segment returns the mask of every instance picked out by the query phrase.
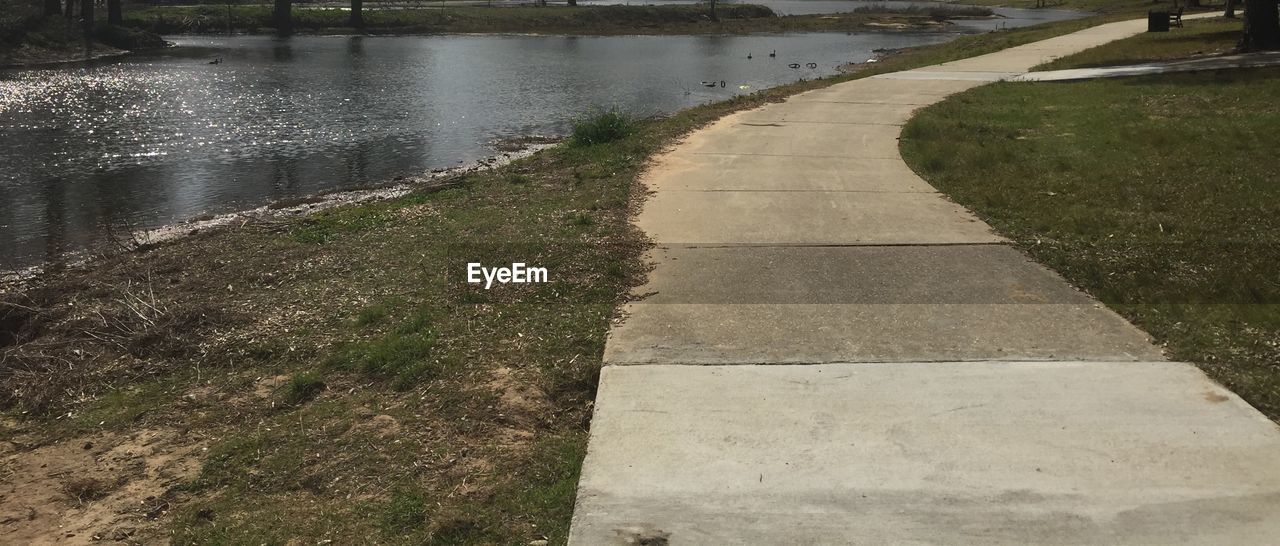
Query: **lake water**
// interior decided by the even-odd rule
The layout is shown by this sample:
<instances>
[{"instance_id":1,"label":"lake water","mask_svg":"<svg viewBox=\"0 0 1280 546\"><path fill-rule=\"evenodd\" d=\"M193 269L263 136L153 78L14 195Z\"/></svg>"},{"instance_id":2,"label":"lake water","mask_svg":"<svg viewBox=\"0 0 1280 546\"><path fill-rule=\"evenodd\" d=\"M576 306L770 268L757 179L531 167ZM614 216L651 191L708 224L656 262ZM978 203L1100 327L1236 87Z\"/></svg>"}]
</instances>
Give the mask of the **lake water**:
<instances>
[{"instance_id":1,"label":"lake water","mask_svg":"<svg viewBox=\"0 0 1280 546\"><path fill-rule=\"evenodd\" d=\"M251 208L273 200L389 180L397 175L457 165L494 154L494 140L530 134L562 135L577 116L596 108L617 108L641 115L658 114L834 71L842 63L867 60L876 48L898 48L946 41L955 34L883 33L736 36L586 37L487 36L331 37L171 37L181 48L114 61L48 69L0 71L0 269L25 268L101 242L105 233L167 224L206 214ZM788 63L817 63L817 69L790 70ZM829 0L787 0L792 3L833 3Z\"/></svg>"}]
</instances>

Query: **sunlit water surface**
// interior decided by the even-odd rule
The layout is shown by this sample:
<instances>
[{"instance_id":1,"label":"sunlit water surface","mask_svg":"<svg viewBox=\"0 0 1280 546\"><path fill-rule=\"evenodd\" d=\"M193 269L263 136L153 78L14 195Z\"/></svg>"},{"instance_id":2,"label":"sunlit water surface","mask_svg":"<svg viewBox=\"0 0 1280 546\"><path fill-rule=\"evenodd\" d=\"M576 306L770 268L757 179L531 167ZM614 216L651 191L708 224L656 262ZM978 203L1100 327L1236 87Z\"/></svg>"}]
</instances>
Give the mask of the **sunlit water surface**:
<instances>
[{"instance_id":1,"label":"sunlit water surface","mask_svg":"<svg viewBox=\"0 0 1280 546\"><path fill-rule=\"evenodd\" d=\"M565 37L497 36L339 37L185 37L172 39L182 48L117 61L48 69L0 71L0 269L30 266L99 243L107 232L162 225L206 214L250 208L272 200L385 181L397 175L450 166L495 154L494 140L526 134L565 134L573 119L594 108L617 108L641 115L657 114L835 71L843 63L867 60L877 48L898 48L946 41L955 35L899 33L826 33L758 36ZM790 3L851 3L826 0L786 0Z\"/></svg>"}]
</instances>

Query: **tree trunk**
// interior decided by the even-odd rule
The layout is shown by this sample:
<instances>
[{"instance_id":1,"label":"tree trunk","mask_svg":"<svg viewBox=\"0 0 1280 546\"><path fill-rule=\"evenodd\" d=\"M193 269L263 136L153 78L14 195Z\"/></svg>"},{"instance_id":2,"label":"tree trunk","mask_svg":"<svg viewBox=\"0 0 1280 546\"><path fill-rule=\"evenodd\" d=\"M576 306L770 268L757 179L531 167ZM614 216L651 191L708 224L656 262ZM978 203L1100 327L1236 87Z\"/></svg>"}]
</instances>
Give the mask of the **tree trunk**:
<instances>
[{"instance_id":1,"label":"tree trunk","mask_svg":"<svg viewBox=\"0 0 1280 546\"><path fill-rule=\"evenodd\" d=\"M81 0L81 20L86 35L92 35L94 23L94 16L95 0Z\"/></svg>"},{"instance_id":2,"label":"tree trunk","mask_svg":"<svg viewBox=\"0 0 1280 546\"><path fill-rule=\"evenodd\" d=\"M66 0L65 5L65 9L64 16L69 19L73 18L75 15L75 11L74 7L75 5L74 0Z\"/></svg>"},{"instance_id":3,"label":"tree trunk","mask_svg":"<svg viewBox=\"0 0 1280 546\"><path fill-rule=\"evenodd\" d=\"M123 24L122 9L122 0L107 0L108 20L108 24L119 26Z\"/></svg>"},{"instance_id":4,"label":"tree trunk","mask_svg":"<svg viewBox=\"0 0 1280 546\"><path fill-rule=\"evenodd\" d=\"M363 4L363 0L351 0L349 21L348 22L349 26L357 28L362 28L364 25L362 9Z\"/></svg>"},{"instance_id":5,"label":"tree trunk","mask_svg":"<svg viewBox=\"0 0 1280 546\"><path fill-rule=\"evenodd\" d=\"M1223 16L1227 18L1235 18L1236 0L1226 0L1224 13Z\"/></svg>"},{"instance_id":6,"label":"tree trunk","mask_svg":"<svg viewBox=\"0 0 1280 546\"><path fill-rule=\"evenodd\" d=\"M577 6L577 0L568 0L568 5L571 6Z\"/></svg>"},{"instance_id":7,"label":"tree trunk","mask_svg":"<svg viewBox=\"0 0 1280 546\"><path fill-rule=\"evenodd\" d=\"M1280 11L1275 0L1245 0L1244 31L1241 41L1241 49L1248 51L1280 49Z\"/></svg>"},{"instance_id":8,"label":"tree trunk","mask_svg":"<svg viewBox=\"0 0 1280 546\"><path fill-rule=\"evenodd\" d=\"M60 0L44 0L44 8L43 12L45 16L54 16L62 14L62 6Z\"/></svg>"},{"instance_id":9,"label":"tree trunk","mask_svg":"<svg viewBox=\"0 0 1280 546\"><path fill-rule=\"evenodd\" d=\"M710 16L711 21L718 21L718 16L716 12L716 8L717 0L709 0Z\"/></svg>"},{"instance_id":10,"label":"tree trunk","mask_svg":"<svg viewBox=\"0 0 1280 546\"><path fill-rule=\"evenodd\" d=\"M273 20L276 30L279 35L286 36L292 34L293 26L291 15L291 8L292 0L275 0L274 5Z\"/></svg>"}]
</instances>

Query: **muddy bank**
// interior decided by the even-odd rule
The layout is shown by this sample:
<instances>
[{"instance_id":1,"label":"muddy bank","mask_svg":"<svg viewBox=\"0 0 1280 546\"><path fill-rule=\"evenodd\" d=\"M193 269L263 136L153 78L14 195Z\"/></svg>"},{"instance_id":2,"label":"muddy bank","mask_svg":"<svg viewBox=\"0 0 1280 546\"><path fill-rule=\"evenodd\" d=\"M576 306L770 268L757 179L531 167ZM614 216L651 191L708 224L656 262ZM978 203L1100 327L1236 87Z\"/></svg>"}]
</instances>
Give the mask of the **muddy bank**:
<instances>
[{"instance_id":1,"label":"muddy bank","mask_svg":"<svg viewBox=\"0 0 1280 546\"><path fill-rule=\"evenodd\" d=\"M172 46L157 34L138 29L101 25L95 28L91 37L87 36L77 20L59 17L50 17L42 19L31 19L12 22L0 29L0 68L22 68L56 64L92 61L125 55L131 52L159 49Z\"/></svg>"}]
</instances>

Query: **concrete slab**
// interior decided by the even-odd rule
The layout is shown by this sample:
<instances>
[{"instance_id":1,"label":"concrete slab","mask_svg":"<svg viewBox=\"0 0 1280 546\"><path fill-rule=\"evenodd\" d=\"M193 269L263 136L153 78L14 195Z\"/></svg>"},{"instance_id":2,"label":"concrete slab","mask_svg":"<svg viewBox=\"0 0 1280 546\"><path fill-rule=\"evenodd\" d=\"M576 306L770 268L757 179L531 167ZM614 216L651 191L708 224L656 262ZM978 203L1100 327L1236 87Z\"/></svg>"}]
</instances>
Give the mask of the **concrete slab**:
<instances>
[{"instance_id":1,"label":"concrete slab","mask_svg":"<svg viewBox=\"0 0 1280 546\"><path fill-rule=\"evenodd\" d=\"M1017 51L1007 50L1000 55L983 56L926 68L918 69L919 72L926 72L955 73L959 72L986 73L1000 72L1012 74L1023 73L1040 64L1046 63L1059 58L1061 54L1044 51L1026 50Z\"/></svg>"},{"instance_id":2,"label":"concrete slab","mask_svg":"<svg viewBox=\"0 0 1280 546\"><path fill-rule=\"evenodd\" d=\"M632 303L623 308L626 319L610 331L604 355L606 365L669 364L790 364L836 362L1008 360L1159 360L1165 358L1144 333L1099 304L1052 303L1048 304L735 304Z\"/></svg>"},{"instance_id":3,"label":"concrete slab","mask_svg":"<svg viewBox=\"0 0 1280 546\"><path fill-rule=\"evenodd\" d=\"M1036 304L1056 303L1093 304L1091 297L1069 286L1061 278L1008 245L966 245L802 247L789 246L659 247L651 254L657 265L646 284L635 289L645 304Z\"/></svg>"},{"instance_id":4,"label":"concrete slab","mask_svg":"<svg viewBox=\"0 0 1280 546\"><path fill-rule=\"evenodd\" d=\"M738 123L819 123L882 124L903 125L918 107L913 104L868 104L846 103L834 107L830 104L818 102L789 101L751 110L738 116Z\"/></svg>"},{"instance_id":5,"label":"concrete slab","mask_svg":"<svg viewBox=\"0 0 1280 546\"><path fill-rule=\"evenodd\" d=\"M1000 72L966 71L920 70L911 70L872 76L876 78L895 80L948 80L990 82L1002 81L1017 76L1021 72Z\"/></svg>"},{"instance_id":6,"label":"concrete slab","mask_svg":"<svg viewBox=\"0 0 1280 546\"><path fill-rule=\"evenodd\" d=\"M649 197L635 223L657 242L669 244L789 244L798 245L843 244L922 244L991 243L1005 241L965 209L935 194L919 193L787 192L692 192L660 191Z\"/></svg>"},{"instance_id":7,"label":"concrete slab","mask_svg":"<svg viewBox=\"0 0 1280 546\"><path fill-rule=\"evenodd\" d=\"M574 545L640 544L643 537L664 537L672 544L1265 544L1280 536L1280 493L1280 437L1274 424L1191 366L1178 363L921 363L708 367L676 366L612 367L604 368L570 541Z\"/></svg>"},{"instance_id":8,"label":"concrete slab","mask_svg":"<svg viewBox=\"0 0 1280 546\"><path fill-rule=\"evenodd\" d=\"M783 122L739 123L735 116L734 123L726 125L711 138L691 139L682 144L682 154L715 154L863 158L898 159L897 139L902 127L888 124L829 124L816 127L812 124Z\"/></svg>"},{"instance_id":9,"label":"concrete slab","mask_svg":"<svg viewBox=\"0 0 1280 546\"><path fill-rule=\"evenodd\" d=\"M715 154L689 154L678 152L659 157L652 172L660 172L661 176L646 177L646 183L651 191L722 191L739 190L762 191L839 191L862 192L914 192L935 193L934 189L912 172L901 159L827 158Z\"/></svg>"},{"instance_id":10,"label":"concrete slab","mask_svg":"<svg viewBox=\"0 0 1280 546\"><path fill-rule=\"evenodd\" d=\"M1254 52L1245 54L1201 58L1195 59L1121 66L1059 70L1026 73L1011 79L1011 81L1065 81L1085 79L1125 77L1170 73L1248 68L1280 65L1280 52Z\"/></svg>"},{"instance_id":11,"label":"concrete slab","mask_svg":"<svg viewBox=\"0 0 1280 546\"><path fill-rule=\"evenodd\" d=\"M941 98L979 85L984 82L955 80L924 80L912 81L888 79L872 77L856 80L801 94L791 98L789 102L811 102L922 105L932 104Z\"/></svg>"}]
</instances>

